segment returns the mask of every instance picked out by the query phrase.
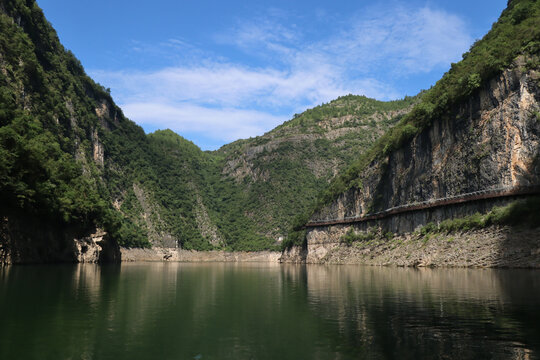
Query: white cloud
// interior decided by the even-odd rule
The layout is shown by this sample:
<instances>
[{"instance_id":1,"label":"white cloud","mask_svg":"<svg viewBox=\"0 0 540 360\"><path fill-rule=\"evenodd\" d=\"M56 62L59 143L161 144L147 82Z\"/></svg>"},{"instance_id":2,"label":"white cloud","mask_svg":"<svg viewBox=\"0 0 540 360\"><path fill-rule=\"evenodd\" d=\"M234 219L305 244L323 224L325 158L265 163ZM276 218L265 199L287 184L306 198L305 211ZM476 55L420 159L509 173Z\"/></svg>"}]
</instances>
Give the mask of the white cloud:
<instances>
[{"instance_id":1,"label":"white cloud","mask_svg":"<svg viewBox=\"0 0 540 360\"><path fill-rule=\"evenodd\" d=\"M360 93L379 98L385 97L389 94L396 96L389 87L373 79L365 79L343 86L334 70L323 65L316 70L282 72L270 69L247 69L239 66L218 64L210 64L205 67L190 68L186 67L169 68L153 72L113 72L95 71L91 74L100 82L114 85L113 94L119 101L124 113L139 124L151 128L169 128L182 134L200 132L209 137L227 142L252 136L260 135L287 120L294 113L349 93Z\"/></svg>"},{"instance_id":2,"label":"white cloud","mask_svg":"<svg viewBox=\"0 0 540 360\"><path fill-rule=\"evenodd\" d=\"M226 142L240 138L258 135L273 128L294 113L349 93L360 94L380 99L394 99L404 95L395 90L391 78L429 72L438 67L447 67L451 61L456 61L472 41L460 17L427 7L413 9L402 6L389 9L372 8L335 26L333 32L315 41L308 41L296 25L284 25L290 22L281 15L241 23L229 33L221 34L215 38L221 45L236 49L260 59L260 67L252 67L236 62L223 60L182 40L171 39L157 46L136 44L137 52L151 51L157 54L181 51L183 60L176 66L153 71L125 71L115 72L93 71L92 75L100 82L112 88L126 115L140 124L155 128L168 127L180 133L201 132L206 136Z\"/></svg>"},{"instance_id":3,"label":"white cloud","mask_svg":"<svg viewBox=\"0 0 540 360\"><path fill-rule=\"evenodd\" d=\"M137 119L138 124L167 128L180 133L202 133L207 137L223 140L228 142L262 133L269 127L273 128L287 120L285 117L275 116L262 112L251 110L243 110L232 108L213 109L205 107L187 104L177 104L173 106L161 103L144 102L123 105L124 111L132 117Z\"/></svg>"},{"instance_id":4,"label":"white cloud","mask_svg":"<svg viewBox=\"0 0 540 360\"><path fill-rule=\"evenodd\" d=\"M228 34L220 34L218 40L236 46L251 54L258 54L262 57L274 57L293 67L305 69L315 64L331 64L344 73L363 73L378 72L381 68L389 70L393 75L404 75L427 72L438 66L448 66L451 61L456 61L472 42L463 20L458 16L427 7L413 8L404 5L390 6L375 6L355 15L340 24L333 19L331 24L326 24L325 28L335 28L326 38L310 42L305 40L294 25L290 28L265 18L241 24Z\"/></svg>"},{"instance_id":5,"label":"white cloud","mask_svg":"<svg viewBox=\"0 0 540 360\"><path fill-rule=\"evenodd\" d=\"M187 102L225 107L249 107L272 108L278 106L293 106L299 102L304 105L307 101L309 105L320 103L350 92L362 92L374 97L385 97L389 89L373 79L363 79L356 81L347 81L338 70L327 64L312 64L309 68L286 71L279 71L271 68L259 69L251 69L233 64L206 64L206 66L168 68L153 72L115 72L95 71L91 73L97 80L112 83L117 90L116 94L122 102L155 101L171 103Z\"/></svg>"},{"instance_id":6,"label":"white cloud","mask_svg":"<svg viewBox=\"0 0 540 360\"><path fill-rule=\"evenodd\" d=\"M387 68L395 74L410 74L428 72L439 66L448 66L451 61L456 61L472 42L472 38L468 35L464 22L457 16L438 10L428 8L412 9L404 7L384 10L380 8L372 12L373 16L362 16L356 19L351 27L341 32L335 40L322 45L325 53L340 55L339 59L345 64L358 63L367 71L372 71L377 67Z\"/></svg>"}]
</instances>

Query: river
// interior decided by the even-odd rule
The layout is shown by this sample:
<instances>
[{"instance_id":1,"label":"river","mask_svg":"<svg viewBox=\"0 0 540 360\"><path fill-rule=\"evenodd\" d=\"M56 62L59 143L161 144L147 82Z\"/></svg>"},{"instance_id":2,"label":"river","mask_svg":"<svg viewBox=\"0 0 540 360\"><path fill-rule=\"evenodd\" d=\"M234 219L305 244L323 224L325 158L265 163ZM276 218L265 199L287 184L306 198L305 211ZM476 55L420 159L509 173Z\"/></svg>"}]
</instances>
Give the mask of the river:
<instances>
[{"instance_id":1,"label":"river","mask_svg":"<svg viewBox=\"0 0 540 360\"><path fill-rule=\"evenodd\" d=\"M540 358L540 270L421 269L344 266L217 263L188 264L187 263L128 263L106 266L88 265L13 266L0 268L0 359L347 359L531 359Z\"/></svg>"}]
</instances>

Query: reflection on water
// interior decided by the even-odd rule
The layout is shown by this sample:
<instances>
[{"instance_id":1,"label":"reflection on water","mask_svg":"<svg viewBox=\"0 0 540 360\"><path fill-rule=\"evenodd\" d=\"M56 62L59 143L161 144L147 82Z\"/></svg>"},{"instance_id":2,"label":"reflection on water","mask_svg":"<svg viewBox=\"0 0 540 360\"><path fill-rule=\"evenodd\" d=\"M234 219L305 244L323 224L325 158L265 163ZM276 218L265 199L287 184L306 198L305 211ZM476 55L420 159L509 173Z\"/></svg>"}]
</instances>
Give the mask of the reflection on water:
<instances>
[{"instance_id":1,"label":"reflection on water","mask_svg":"<svg viewBox=\"0 0 540 360\"><path fill-rule=\"evenodd\" d=\"M307 270L308 300L311 308L329 323L334 323L340 335L336 341L349 340L348 349L366 348L371 353L369 357L393 358L398 357L419 358L431 357L464 358L530 358L538 349L540 341L540 325L539 321L540 288L539 273L534 271L509 271L450 269L429 270L359 267L314 267Z\"/></svg>"},{"instance_id":2,"label":"reflection on water","mask_svg":"<svg viewBox=\"0 0 540 360\"><path fill-rule=\"evenodd\" d=\"M540 346L540 272L522 270L404 269L351 266L308 266L261 264L225 264L140 263L115 266L78 265L74 266L25 266L0 268L0 308L2 312L0 327L0 359L281 359L418 358L510 358L521 359L538 358Z\"/></svg>"}]
</instances>

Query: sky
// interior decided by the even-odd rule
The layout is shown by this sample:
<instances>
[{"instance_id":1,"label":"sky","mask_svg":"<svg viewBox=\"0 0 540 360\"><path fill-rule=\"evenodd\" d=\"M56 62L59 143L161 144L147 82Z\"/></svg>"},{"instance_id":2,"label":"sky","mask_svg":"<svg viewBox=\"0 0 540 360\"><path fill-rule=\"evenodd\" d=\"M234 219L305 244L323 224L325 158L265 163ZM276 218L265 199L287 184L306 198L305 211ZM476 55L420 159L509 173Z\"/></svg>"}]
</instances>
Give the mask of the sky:
<instances>
[{"instance_id":1,"label":"sky","mask_svg":"<svg viewBox=\"0 0 540 360\"><path fill-rule=\"evenodd\" d=\"M403 1L317 0L277 1L139 0L36 0L57 31L61 42L79 58L90 77L111 90L112 96L128 117L143 127L146 132L169 128L200 146L204 150L213 150L232 141L261 135L307 109L347 94L363 95L380 100L392 100L414 95L431 86L468 50L473 42L487 33L506 5L506 0Z\"/></svg>"}]
</instances>

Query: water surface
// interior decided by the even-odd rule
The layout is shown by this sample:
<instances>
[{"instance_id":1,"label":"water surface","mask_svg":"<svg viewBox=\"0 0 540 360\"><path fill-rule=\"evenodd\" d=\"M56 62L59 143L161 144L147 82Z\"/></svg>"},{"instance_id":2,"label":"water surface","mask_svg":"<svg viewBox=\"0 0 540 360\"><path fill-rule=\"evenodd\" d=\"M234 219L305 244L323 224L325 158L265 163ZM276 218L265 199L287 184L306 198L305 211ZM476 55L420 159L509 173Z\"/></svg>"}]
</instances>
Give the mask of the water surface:
<instances>
[{"instance_id":1,"label":"water surface","mask_svg":"<svg viewBox=\"0 0 540 360\"><path fill-rule=\"evenodd\" d=\"M452 359L536 359L540 353L540 272L524 270L407 269L352 266L317 266L217 263L207 264L159 263L137 263L114 266L78 265L0 267L0 359L393 359L445 358Z\"/></svg>"}]
</instances>

